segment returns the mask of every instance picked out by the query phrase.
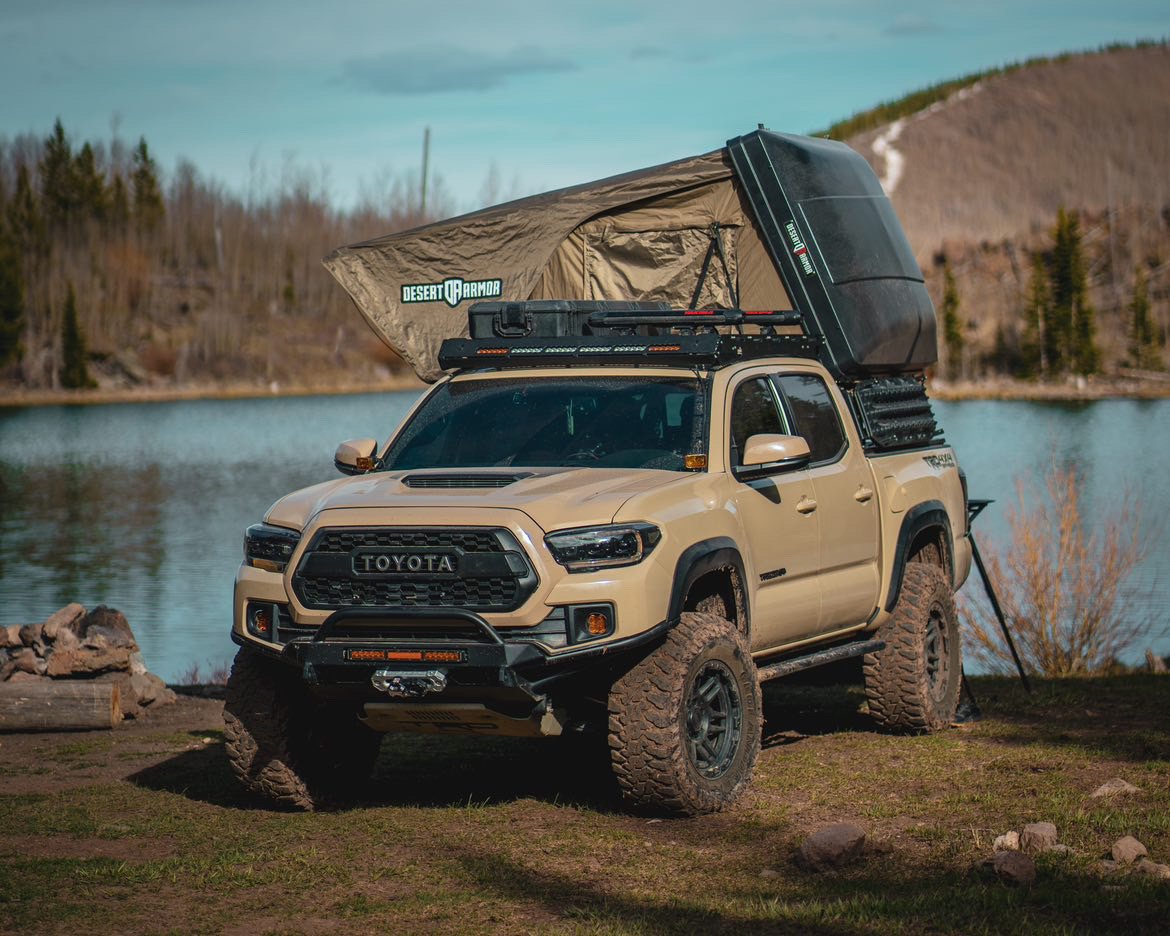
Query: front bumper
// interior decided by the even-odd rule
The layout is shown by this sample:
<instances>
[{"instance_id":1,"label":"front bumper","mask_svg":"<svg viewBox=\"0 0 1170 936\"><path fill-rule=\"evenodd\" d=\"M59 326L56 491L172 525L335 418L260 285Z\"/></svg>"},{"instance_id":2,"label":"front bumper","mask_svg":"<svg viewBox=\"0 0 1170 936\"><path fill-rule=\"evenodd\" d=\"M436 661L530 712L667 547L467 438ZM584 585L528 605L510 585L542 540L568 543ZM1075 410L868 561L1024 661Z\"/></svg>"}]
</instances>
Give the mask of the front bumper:
<instances>
[{"instance_id":1,"label":"front bumper","mask_svg":"<svg viewBox=\"0 0 1170 936\"><path fill-rule=\"evenodd\" d=\"M311 636L297 636L281 647L232 631L233 640L297 668L306 684L320 697L365 702L387 702L387 695L375 687L375 675L380 669L405 674L443 673L442 688L419 696L425 703L479 703L515 718L541 715L550 710L552 695L569 681L620 666L632 656L662 640L672 623L668 620L634 636L594 645L583 644L552 654L537 643L503 636L480 615L460 609L375 611L366 609L348 609L332 613Z\"/></svg>"}]
</instances>

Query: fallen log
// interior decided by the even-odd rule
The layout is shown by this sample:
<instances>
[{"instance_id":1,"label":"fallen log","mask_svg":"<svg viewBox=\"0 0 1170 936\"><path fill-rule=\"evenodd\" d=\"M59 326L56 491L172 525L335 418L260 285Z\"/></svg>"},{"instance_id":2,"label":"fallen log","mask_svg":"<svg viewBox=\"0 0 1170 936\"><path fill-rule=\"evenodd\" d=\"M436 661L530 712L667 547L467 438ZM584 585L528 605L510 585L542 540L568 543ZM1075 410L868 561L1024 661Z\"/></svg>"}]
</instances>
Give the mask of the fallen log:
<instances>
[{"instance_id":1,"label":"fallen log","mask_svg":"<svg viewBox=\"0 0 1170 936\"><path fill-rule=\"evenodd\" d=\"M0 683L0 732L23 731L53 731L107 729L114 727L122 718L119 687L109 682L79 681L50 681L38 682L22 680L18 682Z\"/></svg>"}]
</instances>

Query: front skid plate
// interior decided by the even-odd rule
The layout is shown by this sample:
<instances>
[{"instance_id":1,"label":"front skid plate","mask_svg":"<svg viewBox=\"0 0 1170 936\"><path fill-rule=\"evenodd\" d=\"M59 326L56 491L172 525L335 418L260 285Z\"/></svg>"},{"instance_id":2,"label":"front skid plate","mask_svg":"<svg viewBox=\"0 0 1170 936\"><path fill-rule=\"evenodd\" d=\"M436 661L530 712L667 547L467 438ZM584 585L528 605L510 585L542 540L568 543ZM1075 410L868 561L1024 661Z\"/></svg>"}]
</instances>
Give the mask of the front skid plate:
<instances>
[{"instance_id":1,"label":"front skid plate","mask_svg":"<svg viewBox=\"0 0 1170 936\"><path fill-rule=\"evenodd\" d=\"M366 702L362 722L372 729L381 732L397 732L435 734L466 734L520 737L537 737L556 736L562 733L565 721L563 712L551 710L521 718L507 716L478 703L448 703Z\"/></svg>"}]
</instances>

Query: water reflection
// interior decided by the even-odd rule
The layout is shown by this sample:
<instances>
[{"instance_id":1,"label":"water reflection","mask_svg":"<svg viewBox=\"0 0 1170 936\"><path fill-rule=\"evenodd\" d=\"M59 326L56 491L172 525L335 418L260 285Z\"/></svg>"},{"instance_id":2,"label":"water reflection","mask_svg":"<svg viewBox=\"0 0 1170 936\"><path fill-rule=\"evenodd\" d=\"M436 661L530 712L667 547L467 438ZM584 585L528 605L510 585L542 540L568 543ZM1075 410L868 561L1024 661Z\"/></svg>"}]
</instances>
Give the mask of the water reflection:
<instances>
[{"instance_id":1,"label":"water reflection","mask_svg":"<svg viewBox=\"0 0 1170 936\"><path fill-rule=\"evenodd\" d=\"M12 624L40 618L69 601L117 606L127 614L151 667L167 679L175 679L193 662L225 662L235 652L229 638L232 581L240 559L242 533L276 498L294 489L336 476L331 459L338 440L372 435L384 438L404 415L416 393L298 398L0 409L0 623ZM1162 517L1170 504L1170 489L1160 481L1170 445L1162 429L1170 424L1170 401L1106 401L1077 407L1007 402L937 403L939 415L969 477L972 494L999 499L979 522L986 538L1005 533L1004 508L1013 498L1016 477L1040 480L1052 461L1075 464L1085 481L1087 509L1114 501L1128 485L1142 496L1145 518ZM1159 536L1139 578L1159 614L1170 612L1170 588L1159 574L1170 562L1166 536Z\"/></svg>"}]
</instances>

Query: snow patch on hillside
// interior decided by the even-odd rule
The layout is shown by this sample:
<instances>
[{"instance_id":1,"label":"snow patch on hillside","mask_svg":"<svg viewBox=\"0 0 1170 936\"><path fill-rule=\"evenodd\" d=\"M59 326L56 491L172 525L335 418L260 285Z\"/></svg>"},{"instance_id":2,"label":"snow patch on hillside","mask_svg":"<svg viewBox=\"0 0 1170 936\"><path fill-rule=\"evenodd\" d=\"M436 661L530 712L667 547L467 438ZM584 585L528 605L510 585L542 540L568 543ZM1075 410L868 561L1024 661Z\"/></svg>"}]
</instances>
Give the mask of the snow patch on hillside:
<instances>
[{"instance_id":1,"label":"snow patch on hillside","mask_svg":"<svg viewBox=\"0 0 1170 936\"><path fill-rule=\"evenodd\" d=\"M917 121L939 112L949 106L970 97L982 89L982 82L977 82L909 117L900 118L889 124L885 130L874 139L871 145L872 152L884 160L885 170L880 181L887 196L892 196L904 174L905 166L905 157L894 145L901 135L908 122Z\"/></svg>"}]
</instances>

